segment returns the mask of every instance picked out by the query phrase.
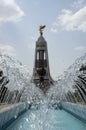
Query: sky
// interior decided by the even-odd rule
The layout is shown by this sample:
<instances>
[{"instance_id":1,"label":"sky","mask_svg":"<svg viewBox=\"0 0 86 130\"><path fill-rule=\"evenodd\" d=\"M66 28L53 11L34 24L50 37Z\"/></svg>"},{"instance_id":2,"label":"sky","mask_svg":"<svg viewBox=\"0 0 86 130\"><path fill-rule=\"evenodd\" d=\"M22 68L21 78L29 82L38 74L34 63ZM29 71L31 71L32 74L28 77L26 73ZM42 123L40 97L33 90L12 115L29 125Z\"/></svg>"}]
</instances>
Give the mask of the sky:
<instances>
[{"instance_id":1,"label":"sky","mask_svg":"<svg viewBox=\"0 0 86 130\"><path fill-rule=\"evenodd\" d=\"M32 74L34 65L35 45L36 42L39 36L39 26L42 25L46 25L46 29L44 31L44 37L47 42L48 46L49 59L51 76L55 79L57 77L63 73L68 67L69 66L74 63L75 60L86 53L86 0L0 0L0 52L4 54L7 54L14 57L19 60L24 64L28 65L30 73Z\"/></svg>"}]
</instances>

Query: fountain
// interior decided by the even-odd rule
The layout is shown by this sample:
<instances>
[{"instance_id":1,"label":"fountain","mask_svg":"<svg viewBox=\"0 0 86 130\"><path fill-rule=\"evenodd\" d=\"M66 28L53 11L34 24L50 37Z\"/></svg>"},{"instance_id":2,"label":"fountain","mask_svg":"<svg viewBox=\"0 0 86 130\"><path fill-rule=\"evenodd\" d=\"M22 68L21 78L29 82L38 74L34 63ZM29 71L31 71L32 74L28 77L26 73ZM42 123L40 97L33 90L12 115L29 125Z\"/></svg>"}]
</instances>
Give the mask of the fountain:
<instances>
[{"instance_id":1,"label":"fountain","mask_svg":"<svg viewBox=\"0 0 86 130\"><path fill-rule=\"evenodd\" d=\"M38 48L36 48L36 52L38 52L37 56L39 53L39 58L35 59L35 65L32 78L31 80L28 80L29 78L28 70L26 66L22 66L22 64L18 62L19 63L16 62L11 58L7 56L1 56L2 59L0 61L1 68L6 76L3 76L3 74L1 70L0 77L1 77L0 82L0 102L1 100L0 109L0 130L70 130L85 130L86 126L86 73L86 68L85 66L81 66L82 63L86 64L86 55L77 60L76 60L74 64L68 68L68 70L64 72L64 75L60 77L60 79L56 82L53 81L50 75L48 57L48 55L46 47L42 46L44 50L40 53L40 46L38 41L37 44ZM45 26L41 26L40 29L41 41L42 39L41 45L46 45L46 43L43 37L42 38L43 33L41 29ZM3 84L6 89L5 88L3 93L1 89ZM5 92L4 98L2 95L4 93ZM3 81L2 77L5 77ZM11 86L15 86L12 89ZM37 40L40 41L40 38ZM46 52L46 57L45 55Z\"/></svg>"},{"instance_id":2,"label":"fountain","mask_svg":"<svg viewBox=\"0 0 86 130\"><path fill-rule=\"evenodd\" d=\"M75 75L74 73L74 77L70 75L69 77L69 72L66 72L66 75L61 77L61 80L60 80L53 85L51 85L49 90L46 92L46 96L43 92L39 87L36 87L36 85L32 83L26 84L26 86L22 89L21 94L19 99L18 101L18 97L20 93L15 91L8 94L6 101L10 103L10 107L6 106L4 111L0 113L0 125L2 125L2 127L0 127L0 130L30 130L57 130L72 130L72 125L74 129L83 130L85 130L86 126L86 124L84 123L82 123L86 121L86 111L85 102L82 97L81 92L81 88L82 82L84 87L86 82L85 77L85 72L83 73L78 71L78 72L75 79ZM70 77L72 82L70 87L72 88L70 89L67 88L65 91L65 87L66 85L67 87ZM78 90L76 86L76 82L74 81L78 81L79 85L80 89L79 87L80 93ZM72 115L68 114L67 111L75 116L74 118ZM63 106L62 107L62 109L59 109L59 105ZM83 121L82 122L76 119L75 117ZM10 101L9 98L10 94L11 96ZM26 112L23 114L21 113ZM8 105L9 104L4 104L7 105ZM77 94L77 98L76 96ZM9 119L9 123L8 121Z\"/></svg>"}]
</instances>

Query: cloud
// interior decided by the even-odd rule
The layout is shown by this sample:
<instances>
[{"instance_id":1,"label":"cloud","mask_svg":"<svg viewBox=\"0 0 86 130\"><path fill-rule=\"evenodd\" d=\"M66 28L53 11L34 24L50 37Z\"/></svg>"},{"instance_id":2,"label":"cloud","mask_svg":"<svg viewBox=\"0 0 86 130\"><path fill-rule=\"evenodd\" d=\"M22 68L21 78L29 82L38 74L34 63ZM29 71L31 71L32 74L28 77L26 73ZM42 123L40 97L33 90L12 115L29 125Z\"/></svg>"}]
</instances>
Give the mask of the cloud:
<instances>
[{"instance_id":1,"label":"cloud","mask_svg":"<svg viewBox=\"0 0 86 130\"><path fill-rule=\"evenodd\" d=\"M64 9L62 10L60 16L59 14L56 20L52 25L51 30L53 32L57 32L59 30L74 31L79 31L86 32L86 6L82 7L83 8L76 10L78 11L73 12L72 10ZM52 30L56 29L55 30L55 31Z\"/></svg>"},{"instance_id":2,"label":"cloud","mask_svg":"<svg viewBox=\"0 0 86 130\"><path fill-rule=\"evenodd\" d=\"M76 51L86 51L86 47L82 46L78 46L73 49Z\"/></svg>"},{"instance_id":3,"label":"cloud","mask_svg":"<svg viewBox=\"0 0 86 130\"><path fill-rule=\"evenodd\" d=\"M85 0L77 0L73 2L72 7L76 8L80 8L85 4Z\"/></svg>"},{"instance_id":4,"label":"cloud","mask_svg":"<svg viewBox=\"0 0 86 130\"><path fill-rule=\"evenodd\" d=\"M16 0L0 0L0 22L16 22L20 20L23 15L24 17L24 13L21 9L17 4L15 1Z\"/></svg>"},{"instance_id":5,"label":"cloud","mask_svg":"<svg viewBox=\"0 0 86 130\"><path fill-rule=\"evenodd\" d=\"M15 48L13 46L6 44L0 44L0 53L4 55L15 56L16 54Z\"/></svg>"}]
</instances>

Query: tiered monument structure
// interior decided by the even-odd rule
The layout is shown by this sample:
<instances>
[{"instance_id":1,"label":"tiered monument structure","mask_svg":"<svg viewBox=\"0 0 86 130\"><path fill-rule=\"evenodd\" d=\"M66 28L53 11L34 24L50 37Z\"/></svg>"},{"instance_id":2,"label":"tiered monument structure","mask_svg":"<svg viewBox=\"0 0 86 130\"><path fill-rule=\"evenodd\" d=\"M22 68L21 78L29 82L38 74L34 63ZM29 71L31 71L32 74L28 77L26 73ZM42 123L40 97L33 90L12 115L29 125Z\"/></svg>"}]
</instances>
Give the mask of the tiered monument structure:
<instances>
[{"instance_id":1,"label":"tiered monument structure","mask_svg":"<svg viewBox=\"0 0 86 130\"><path fill-rule=\"evenodd\" d=\"M40 26L39 30L40 34L40 35L37 41L36 40L35 55L35 59L33 73L33 79L34 83L38 86L45 92L50 86L51 83L52 85L53 81L50 74L49 64L48 51L47 47L47 43L44 38L43 35L43 29L47 26L43 25L45 26Z\"/></svg>"}]
</instances>

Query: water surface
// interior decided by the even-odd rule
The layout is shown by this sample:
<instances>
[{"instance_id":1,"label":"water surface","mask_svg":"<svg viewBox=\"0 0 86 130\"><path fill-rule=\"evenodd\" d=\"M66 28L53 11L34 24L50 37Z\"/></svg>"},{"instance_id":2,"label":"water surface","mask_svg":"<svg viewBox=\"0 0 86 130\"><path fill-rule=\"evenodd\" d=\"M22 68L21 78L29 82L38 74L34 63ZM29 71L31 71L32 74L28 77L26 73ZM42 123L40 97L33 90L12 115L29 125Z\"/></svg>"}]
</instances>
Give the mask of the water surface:
<instances>
[{"instance_id":1,"label":"water surface","mask_svg":"<svg viewBox=\"0 0 86 130\"><path fill-rule=\"evenodd\" d=\"M57 110L45 109L41 108L44 110L39 109L41 110L29 110L15 121L14 123L9 126L6 130L85 130L86 128L86 124L77 119L68 113L62 110Z\"/></svg>"}]
</instances>

